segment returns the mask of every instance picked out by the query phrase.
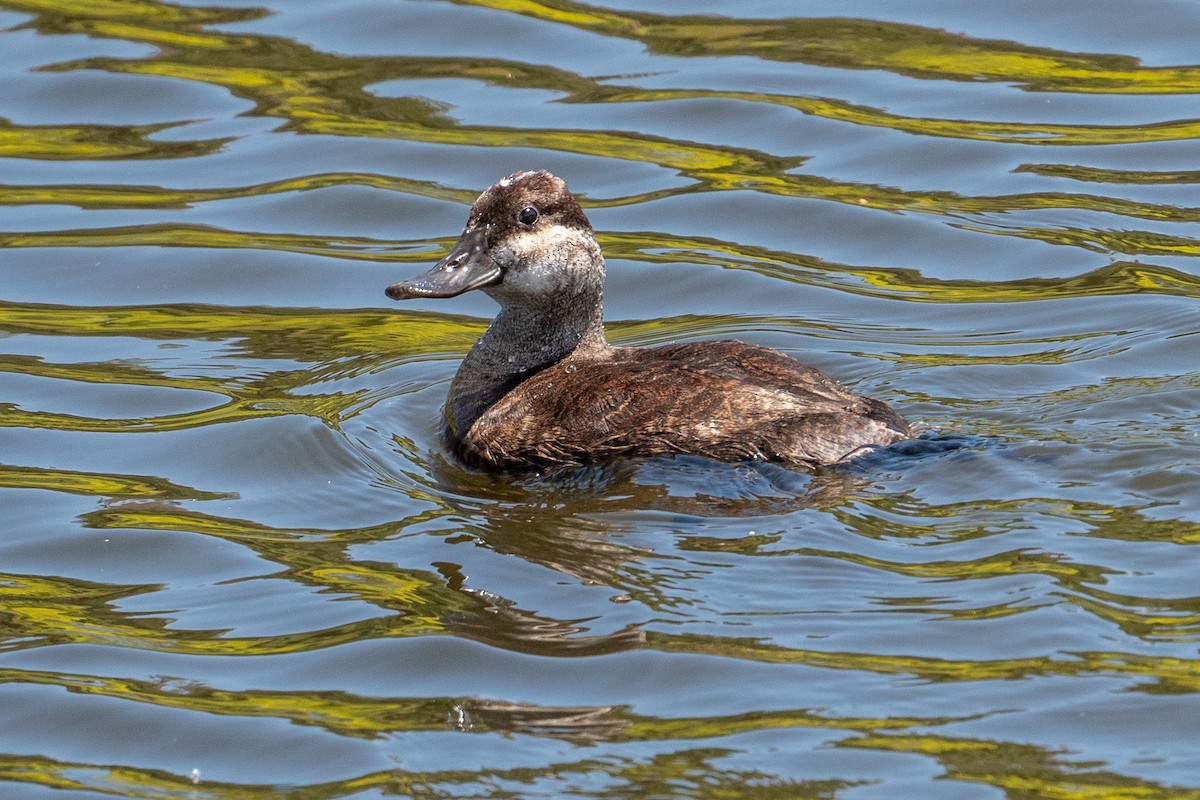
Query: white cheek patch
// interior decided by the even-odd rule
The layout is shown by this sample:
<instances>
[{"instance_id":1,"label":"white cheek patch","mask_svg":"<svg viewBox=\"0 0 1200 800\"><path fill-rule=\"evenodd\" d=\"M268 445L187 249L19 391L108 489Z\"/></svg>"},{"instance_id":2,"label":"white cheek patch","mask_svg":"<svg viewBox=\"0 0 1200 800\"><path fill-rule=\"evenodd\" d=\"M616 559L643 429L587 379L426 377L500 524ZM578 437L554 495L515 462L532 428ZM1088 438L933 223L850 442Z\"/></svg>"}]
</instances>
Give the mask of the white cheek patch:
<instances>
[{"instance_id":1,"label":"white cheek patch","mask_svg":"<svg viewBox=\"0 0 1200 800\"><path fill-rule=\"evenodd\" d=\"M511 234L494 248L493 257L506 268L504 284L515 291L534 294L556 291L578 279L570 267L571 255L578 245L565 226L555 225L532 230L522 230Z\"/></svg>"}]
</instances>

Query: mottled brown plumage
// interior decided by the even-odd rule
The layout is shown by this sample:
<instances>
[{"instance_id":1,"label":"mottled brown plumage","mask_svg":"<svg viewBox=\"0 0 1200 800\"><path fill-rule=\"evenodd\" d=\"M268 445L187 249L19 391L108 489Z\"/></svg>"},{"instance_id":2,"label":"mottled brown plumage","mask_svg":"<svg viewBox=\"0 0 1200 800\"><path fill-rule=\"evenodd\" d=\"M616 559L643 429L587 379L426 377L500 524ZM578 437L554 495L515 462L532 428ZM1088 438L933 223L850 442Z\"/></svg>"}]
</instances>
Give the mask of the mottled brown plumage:
<instances>
[{"instance_id":1,"label":"mottled brown plumage","mask_svg":"<svg viewBox=\"0 0 1200 800\"><path fill-rule=\"evenodd\" d=\"M501 313L465 358L452 385L445 411L445 437L456 454L469 464L500 469L597 462L616 457L687 453L726 461L769 460L801 467L842 462L868 447L890 444L909 437L909 425L883 402L853 394L827 376L777 351L732 340L691 342L651 348L612 347L605 341L602 321L603 259L585 215L560 179L542 171L509 176L484 192L473 206L466 229L453 251L427 274L388 288L391 298L446 297L479 287L501 303Z\"/></svg>"}]
</instances>

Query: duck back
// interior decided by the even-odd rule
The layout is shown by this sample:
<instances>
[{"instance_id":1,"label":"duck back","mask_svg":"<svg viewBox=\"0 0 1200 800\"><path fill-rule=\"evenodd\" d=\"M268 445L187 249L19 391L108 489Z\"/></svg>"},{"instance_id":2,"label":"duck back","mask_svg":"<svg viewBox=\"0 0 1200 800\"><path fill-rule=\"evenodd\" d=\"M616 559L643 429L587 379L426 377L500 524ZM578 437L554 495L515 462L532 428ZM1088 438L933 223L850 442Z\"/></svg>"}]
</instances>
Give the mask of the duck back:
<instances>
[{"instance_id":1,"label":"duck back","mask_svg":"<svg viewBox=\"0 0 1200 800\"><path fill-rule=\"evenodd\" d=\"M448 432L454 450L467 462L489 467L592 463L618 456L645 456L685 453L727 461L766 460L807 467L844 461L866 447L886 445L909 437L909 425L883 402L855 395L818 370L803 365L781 352L736 341L705 341L646 348L607 348L575 353L519 383L479 416L465 432Z\"/></svg>"}]
</instances>

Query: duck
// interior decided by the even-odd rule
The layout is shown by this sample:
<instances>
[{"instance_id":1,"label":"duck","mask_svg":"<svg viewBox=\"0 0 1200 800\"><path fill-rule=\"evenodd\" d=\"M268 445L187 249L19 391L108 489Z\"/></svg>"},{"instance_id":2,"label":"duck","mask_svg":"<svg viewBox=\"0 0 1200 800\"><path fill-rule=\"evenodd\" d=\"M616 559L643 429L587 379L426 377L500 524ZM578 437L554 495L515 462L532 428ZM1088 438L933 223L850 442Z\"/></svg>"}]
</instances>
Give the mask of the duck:
<instances>
[{"instance_id":1,"label":"duck","mask_svg":"<svg viewBox=\"0 0 1200 800\"><path fill-rule=\"evenodd\" d=\"M803 470L847 462L870 450L910 438L910 425L885 402L853 393L828 376L778 350L736 340L697 340L650 347L613 346L606 339L603 318L605 261L589 220L563 180L545 170L509 174L484 191L472 204L464 230L447 255L425 273L388 287L385 294L394 300L449 298L479 289L500 305L498 314L463 359L451 383L442 415L443 439L451 452L468 466L490 471L593 465L620 458L689 455L729 462L768 461Z\"/></svg>"}]
</instances>

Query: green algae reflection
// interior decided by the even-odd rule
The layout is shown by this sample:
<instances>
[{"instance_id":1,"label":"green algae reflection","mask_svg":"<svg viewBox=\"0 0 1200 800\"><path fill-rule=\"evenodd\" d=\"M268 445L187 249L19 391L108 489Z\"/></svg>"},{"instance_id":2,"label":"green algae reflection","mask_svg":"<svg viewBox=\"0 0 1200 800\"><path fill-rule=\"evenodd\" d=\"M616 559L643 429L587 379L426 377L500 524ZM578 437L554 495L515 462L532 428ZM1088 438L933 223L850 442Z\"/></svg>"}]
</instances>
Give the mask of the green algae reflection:
<instances>
[{"instance_id":1,"label":"green algae reflection","mask_svg":"<svg viewBox=\"0 0 1200 800\"><path fill-rule=\"evenodd\" d=\"M346 56L322 52L279 37L217 32L210 26L259 18L265 11L176 6L142 0L58 3L11 0L0 5L34 15L28 25L47 35L88 34L155 46L159 52L141 59L96 58L42 67L49 70L96 69L217 85L254 104L256 114L281 119L283 128L296 132L480 147L524 147L655 164L691 179L683 191L754 191L791 197L808 197L887 210L970 217L972 229L1133 256L1189 256L1198 251L1195 240L1151 231L1069 231L1005 224L990 216L1016 210L1070 208L1161 221L1192 221L1197 210L1087 194L1043 193L1010 197L980 198L848 183L797 172L804 158L621 131L559 130L458 124L439 105L421 97L382 97L370 87L391 80L467 79L511 88L538 88L558 93L564 103L660 103L708 99L779 106L854 126L875 126L917 135L1035 145L1101 145L1200 139L1200 120L1184 119L1115 126L933 119L903 116L833 98L687 89L643 89L585 77L554 68L495 59ZM480 2L474 5L643 43L651 52L712 58L740 56L847 69L883 69L914 78L1003 81L1042 91L1093 93L1194 93L1200 90L1200 66L1146 67L1127 56L1071 53L965 36L899 23L843 19L756 20L611 11L573 2ZM157 187L49 186L6 187L14 202L59 202L91 207L177 207L203 201L353 183L466 201L477 188L448 190L377 176L305 176L255 187L202 191ZM148 138L161 127L42 129L0 124L0 151L32 158L122 158L204 156L226 142L161 142ZM170 226L144 230L87 231L4 237L10 246L141 243L247 246L363 257L372 243L303 241L267 234L238 234Z\"/></svg>"},{"instance_id":2,"label":"green algae reflection","mask_svg":"<svg viewBox=\"0 0 1200 800\"><path fill-rule=\"evenodd\" d=\"M653 52L678 56L742 56L844 69L879 69L919 78L968 81L986 80L1013 83L1038 91L1097 93L1194 93L1200 91L1200 66L1144 67L1135 58L1116 55L1080 54L944 32L919 26L875 20L843 18L735 19L712 16L667 16L650 13L614 11L567 0L457 0L463 4L486 7L644 43Z\"/></svg>"},{"instance_id":3,"label":"green algae reflection","mask_svg":"<svg viewBox=\"0 0 1200 800\"><path fill-rule=\"evenodd\" d=\"M662 748L651 754L636 756L603 752L573 760L560 760L532 766L418 771L398 767L318 784L297 785L236 783L211 778L202 770L196 777L140 767L65 761L43 756L0 754L0 779L29 786L113 794L131 798L185 797L216 800L264 800L285 794L318 800L370 793L432 799L477 792L480 786L496 789L486 796L517 797L529 792L567 796L578 793L580 785L601 786L606 797L711 800L733 797L760 800L798 797L831 800L859 782L839 780L793 780L756 769L738 769L730 760L741 751L733 743L727 747L717 746ZM1066 759L1062 754L1037 745L923 733L892 733L882 731L837 737L833 746L869 752L915 755L942 765L945 780L978 784L1021 797L1090 798L1140 798L1146 800L1196 800L1200 793Z\"/></svg>"},{"instance_id":4,"label":"green algae reflection","mask_svg":"<svg viewBox=\"0 0 1200 800\"><path fill-rule=\"evenodd\" d=\"M684 741L736 735L749 732L793 728L806 728L876 733L942 725L960 720L936 718L838 718L802 710L761 711L708 717L659 717L643 715L621 706L553 707L478 698L438 697L370 697L343 691L276 691L256 689L236 691L161 677L153 681L34 670L0 669L0 684L26 684L59 687L73 693L229 717L277 718L299 725L316 727L343 736L376 739L399 733L438 732L453 728L474 734L497 733L553 738L579 743L608 742Z\"/></svg>"},{"instance_id":5,"label":"green algae reflection","mask_svg":"<svg viewBox=\"0 0 1200 800\"><path fill-rule=\"evenodd\" d=\"M613 103L685 101L704 98L787 106L807 114L859 125L879 126L915 134L1027 144L1103 144L1190 139L1200 134L1200 120L1181 120L1122 126L1005 123L905 117L831 98L809 98L757 93L622 87L546 67L489 59L349 57L324 53L275 37L215 33L205 26L259 17L264 12L180 7L150 2L56 3L11 0L2 5L36 15L31 25L46 34L85 33L153 45L162 51L149 59L126 60L103 58L58 65L54 69L95 68L220 85L255 104L258 113L282 118L294 130L341 135L372 136L475 146L527 146L650 162L675 169L715 186L733 186L757 177L786 181L783 172L798 162L744 151L640 135L579 130L553 131L456 125L434 104L419 98L385 98L365 90L371 84L400 79L461 78L520 88L539 88L563 93L566 102ZM640 40L653 52L706 57L742 56L849 69L884 69L919 78L1004 81L1046 91L1135 93L1196 92L1200 87L1199 67L1149 68L1128 57L1069 53L956 35L912 25L847 19L737 20L715 17L679 17L607 11L572 3L498 2L474 4L609 35Z\"/></svg>"},{"instance_id":6,"label":"green algae reflection","mask_svg":"<svg viewBox=\"0 0 1200 800\"><path fill-rule=\"evenodd\" d=\"M149 799L184 797L200 800L266 800L283 796L320 800L368 795L434 800L460 796L521 797L526 792L570 797L579 785L609 784L613 797L666 800L722 800L733 796L747 800L778 800L785 797L832 800L839 791L856 783L839 780L798 781L767 774L755 769L738 769L725 763L737 751L721 748L695 748L664 752L643 758L604 755L527 767L411 771L398 767L326 783L304 785L235 783L173 774L163 770L63 761L41 756L0 756L0 779L49 788L96 792L128 798ZM476 794L482 785L488 794Z\"/></svg>"}]
</instances>

